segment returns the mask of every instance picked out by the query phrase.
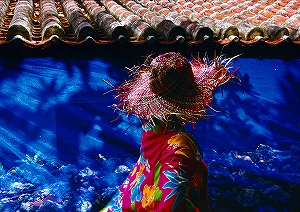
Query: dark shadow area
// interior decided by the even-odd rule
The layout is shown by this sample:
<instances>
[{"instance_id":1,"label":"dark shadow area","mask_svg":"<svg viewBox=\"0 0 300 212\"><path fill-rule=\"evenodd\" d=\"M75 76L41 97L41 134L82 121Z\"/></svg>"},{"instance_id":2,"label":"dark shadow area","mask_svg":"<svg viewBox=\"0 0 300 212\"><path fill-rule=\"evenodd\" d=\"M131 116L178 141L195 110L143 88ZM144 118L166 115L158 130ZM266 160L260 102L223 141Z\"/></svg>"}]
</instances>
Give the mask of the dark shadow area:
<instances>
[{"instance_id":1,"label":"dark shadow area","mask_svg":"<svg viewBox=\"0 0 300 212\"><path fill-rule=\"evenodd\" d=\"M293 42L287 39L282 41L278 40L277 42L267 41L250 42L236 41L226 42L218 40L208 39L197 42L191 42L189 41L181 43L179 41L171 42L164 42L160 41L154 42L149 41L141 42L119 42L119 41L103 43L98 43L91 40L87 40L80 43L68 42L64 42L60 40L50 41L37 45L27 43L19 38L6 43L1 43L0 48L0 57L18 57L22 58L31 57L73 58L124 58L130 60L134 58L138 58L142 55L148 55L152 53L160 53L172 51L180 52L182 54L186 56L196 55L199 53L202 55L207 54L212 57L213 57L215 53L218 55L222 53L230 57L243 53L243 58L255 58L262 59L266 58L290 60L300 58L300 46L299 42Z\"/></svg>"}]
</instances>

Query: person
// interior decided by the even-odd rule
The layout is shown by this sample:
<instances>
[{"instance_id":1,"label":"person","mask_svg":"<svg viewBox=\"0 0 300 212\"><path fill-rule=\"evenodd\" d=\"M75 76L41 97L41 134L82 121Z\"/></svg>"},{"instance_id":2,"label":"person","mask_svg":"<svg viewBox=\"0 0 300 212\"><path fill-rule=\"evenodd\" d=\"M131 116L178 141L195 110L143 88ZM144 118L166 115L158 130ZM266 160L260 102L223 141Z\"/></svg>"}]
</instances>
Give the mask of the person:
<instances>
[{"instance_id":1,"label":"person","mask_svg":"<svg viewBox=\"0 0 300 212\"><path fill-rule=\"evenodd\" d=\"M142 122L143 132L141 139L140 157L126 179L112 199L101 212L108 211L146 211L167 212L175 211L182 212L199 211L204 212L209 210L208 195L208 168L204 161L202 152L195 139L185 128L185 124L193 123L207 115L206 110L210 108L210 103L213 98L214 91L221 85L235 77L235 70L230 73L230 59L218 57L211 61L205 58L201 60L195 58L190 62L178 52L167 52L152 59L148 58L144 64L129 69L133 78L114 88L117 93L118 103L115 107L123 113L136 115Z\"/></svg>"}]
</instances>

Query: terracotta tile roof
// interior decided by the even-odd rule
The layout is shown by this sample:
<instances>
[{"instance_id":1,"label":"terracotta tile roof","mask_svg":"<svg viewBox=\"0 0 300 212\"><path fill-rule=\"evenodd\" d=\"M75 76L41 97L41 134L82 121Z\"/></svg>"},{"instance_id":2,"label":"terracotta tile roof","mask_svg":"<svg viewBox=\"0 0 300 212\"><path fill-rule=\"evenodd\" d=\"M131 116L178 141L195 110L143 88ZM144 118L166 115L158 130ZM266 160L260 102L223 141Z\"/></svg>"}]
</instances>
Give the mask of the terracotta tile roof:
<instances>
[{"instance_id":1,"label":"terracotta tile roof","mask_svg":"<svg viewBox=\"0 0 300 212\"><path fill-rule=\"evenodd\" d=\"M300 0L256 0L250 1L238 0L11 0L0 0L0 45L8 43L16 39L22 39L28 46L45 45L51 41L59 40L67 44L74 44L91 40L98 44L114 43L117 39L131 43L158 42L166 44L175 42L192 44L199 43L209 39L220 44L224 44L236 41L246 45L263 41L272 45L288 40L296 44L300 44Z\"/></svg>"}]
</instances>

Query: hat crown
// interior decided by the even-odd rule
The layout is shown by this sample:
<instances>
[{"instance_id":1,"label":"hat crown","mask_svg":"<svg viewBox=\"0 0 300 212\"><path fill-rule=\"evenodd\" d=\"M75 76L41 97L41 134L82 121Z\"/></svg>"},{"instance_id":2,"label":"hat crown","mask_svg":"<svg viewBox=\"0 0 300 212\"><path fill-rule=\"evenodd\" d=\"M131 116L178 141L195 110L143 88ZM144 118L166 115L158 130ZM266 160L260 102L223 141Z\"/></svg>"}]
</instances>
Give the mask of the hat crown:
<instances>
[{"instance_id":1,"label":"hat crown","mask_svg":"<svg viewBox=\"0 0 300 212\"><path fill-rule=\"evenodd\" d=\"M190 64L188 60L184 57L177 53L171 52L156 57L151 63L150 66L151 74L150 87L153 92L157 95L161 96L169 100L176 101L185 101L188 96L188 94L193 93L194 94L193 90L196 88L195 83L193 72Z\"/></svg>"}]
</instances>

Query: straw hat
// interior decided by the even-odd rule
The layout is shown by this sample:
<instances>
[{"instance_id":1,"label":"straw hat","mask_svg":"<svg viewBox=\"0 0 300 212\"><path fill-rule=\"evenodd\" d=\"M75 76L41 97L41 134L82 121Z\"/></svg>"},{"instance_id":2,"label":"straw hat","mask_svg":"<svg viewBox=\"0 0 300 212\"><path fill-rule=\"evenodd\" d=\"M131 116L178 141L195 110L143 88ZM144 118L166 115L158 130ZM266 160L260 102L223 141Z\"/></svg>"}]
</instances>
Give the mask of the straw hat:
<instances>
[{"instance_id":1,"label":"straw hat","mask_svg":"<svg viewBox=\"0 0 300 212\"><path fill-rule=\"evenodd\" d=\"M120 102L114 107L127 114L131 114L135 115L142 120L151 124L155 118L159 119L163 121L168 121L172 116L176 116L182 124L189 123L194 123L206 114L206 109L210 108L210 103L213 98L213 93L217 87L225 83L230 79L234 77L235 70L229 73L231 59L225 59L218 57L211 61L205 58L202 60L194 59L190 62L184 57L178 53L172 52L162 54L153 59L148 60L143 64L129 69L132 79L125 82L115 89L118 95L116 97Z\"/></svg>"}]
</instances>

